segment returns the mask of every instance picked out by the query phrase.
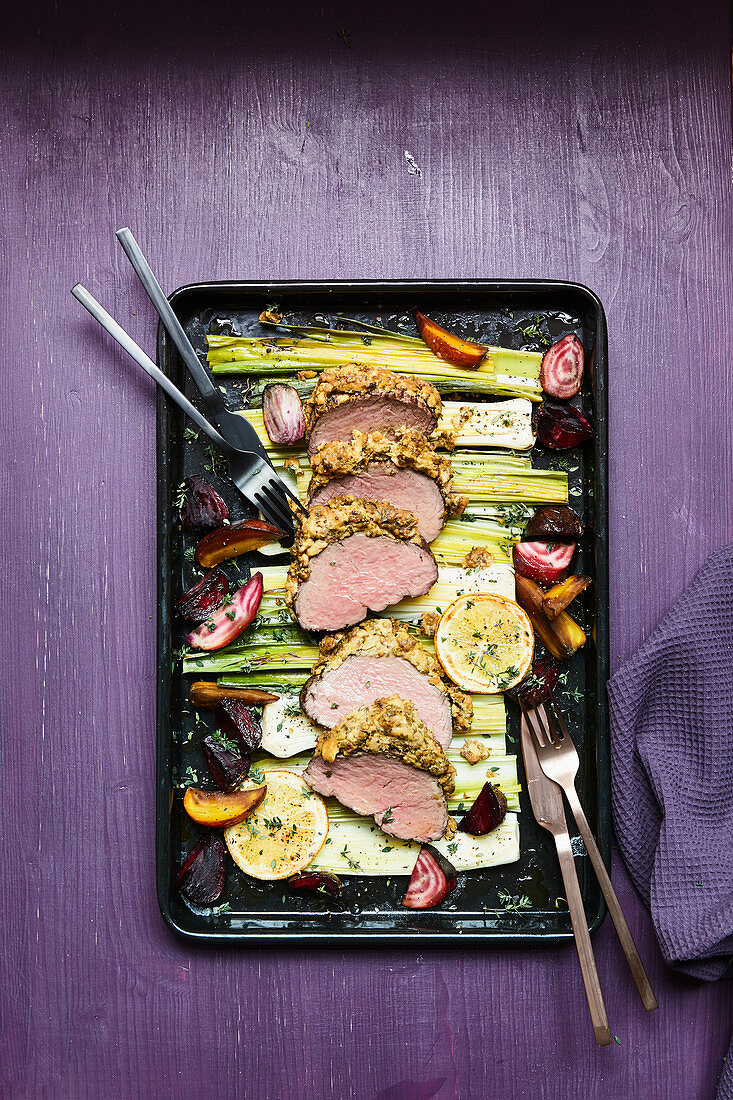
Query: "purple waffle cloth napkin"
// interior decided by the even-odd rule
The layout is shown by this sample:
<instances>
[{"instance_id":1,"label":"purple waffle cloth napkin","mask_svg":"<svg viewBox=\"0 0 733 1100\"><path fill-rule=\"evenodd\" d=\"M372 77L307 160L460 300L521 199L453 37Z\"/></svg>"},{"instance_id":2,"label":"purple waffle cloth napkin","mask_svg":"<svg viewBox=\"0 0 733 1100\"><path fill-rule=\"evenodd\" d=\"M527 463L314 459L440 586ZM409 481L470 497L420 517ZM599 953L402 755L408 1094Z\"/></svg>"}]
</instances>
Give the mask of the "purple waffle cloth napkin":
<instances>
[{"instance_id":1,"label":"purple waffle cloth napkin","mask_svg":"<svg viewBox=\"0 0 733 1100\"><path fill-rule=\"evenodd\" d=\"M612 799L615 831L627 869L650 911L663 957L672 968L710 982L733 972L733 544L712 553L693 582L645 644L610 680ZM733 1096L732 1044L720 1085L719 1098Z\"/></svg>"}]
</instances>

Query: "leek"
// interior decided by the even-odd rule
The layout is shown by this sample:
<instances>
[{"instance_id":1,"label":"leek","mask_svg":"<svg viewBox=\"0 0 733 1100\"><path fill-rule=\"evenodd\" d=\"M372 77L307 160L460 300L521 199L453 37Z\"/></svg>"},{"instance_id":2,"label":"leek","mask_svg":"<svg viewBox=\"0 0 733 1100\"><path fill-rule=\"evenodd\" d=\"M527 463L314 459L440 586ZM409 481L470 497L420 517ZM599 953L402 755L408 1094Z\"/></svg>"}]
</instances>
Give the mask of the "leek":
<instances>
[{"instance_id":1,"label":"leek","mask_svg":"<svg viewBox=\"0 0 733 1100\"><path fill-rule=\"evenodd\" d=\"M288 758L314 748L321 729L301 711L298 693L305 678L297 682L292 682L289 690L283 693L277 701L266 705L263 709L262 718L263 750L281 759ZM474 710L474 721L469 735L458 735L454 742L458 746L466 736L489 739L487 743L493 752L503 755L505 750L506 717L502 695L490 696L473 696ZM242 686L232 682L236 677L218 682L227 686ZM491 705L482 705L484 699L494 700Z\"/></svg>"},{"instance_id":2,"label":"leek","mask_svg":"<svg viewBox=\"0 0 733 1100\"><path fill-rule=\"evenodd\" d=\"M442 414L436 429L438 433L451 433L460 425L455 436L455 445L462 448L481 448L498 447L504 449L530 450L534 441L530 420L531 404L525 398L501 402L473 402L443 401ZM256 431L259 439L272 455L277 451L266 432L261 408L249 408L240 412ZM287 448L280 451L284 457L305 455L303 449ZM468 409L473 415L463 423L462 411ZM436 444L439 448L445 446L445 440L438 436Z\"/></svg>"},{"instance_id":3,"label":"leek","mask_svg":"<svg viewBox=\"0 0 733 1100\"><path fill-rule=\"evenodd\" d=\"M313 870L325 871L340 876L394 876L411 874L421 847L418 843L401 841L386 835L370 819L354 816L331 820L327 842L310 865ZM460 871L468 871L511 863L519 859L519 828L515 814L507 814L503 824L484 837L475 837L459 832L450 840L443 839L432 843Z\"/></svg>"},{"instance_id":4,"label":"leek","mask_svg":"<svg viewBox=\"0 0 733 1100\"><path fill-rule=\"evenodd\" d=\"M382 336L366 336L362 333L332 330L325 336L313 334L302 338L267 338L207 336L209 364L214 374L241 374L274 376L291 375L298 371L316 371L353 362L367 366L385 367L399 373L411 374L457 391L525 397L539 402L541 391L538 380L542 354L490 346L477 370L469 371L453 366L435 355L426 345L409 343Z\"/></svg>"}]
</instances>

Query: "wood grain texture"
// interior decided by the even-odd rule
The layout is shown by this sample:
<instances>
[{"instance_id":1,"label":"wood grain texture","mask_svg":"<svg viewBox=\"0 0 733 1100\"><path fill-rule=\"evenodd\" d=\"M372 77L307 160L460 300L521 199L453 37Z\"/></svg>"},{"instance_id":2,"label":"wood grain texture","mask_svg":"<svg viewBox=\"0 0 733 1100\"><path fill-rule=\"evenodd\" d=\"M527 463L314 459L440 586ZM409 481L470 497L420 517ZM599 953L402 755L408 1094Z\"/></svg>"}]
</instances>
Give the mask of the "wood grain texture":
<instances>
[{"instance_id":1,"label":"wood grain texture","mask_svg":"<svg viewBox=\"0 0 733 1100\"><path fill-rule=\"evenodd\" d=\"M16 9L4 19L0 211L2 223L2 430L5 472L0 488L6 533L8 692L3 693L3 855L2 1090L10 1097L237 1096L401 1100L438 1098L690 1100L712 1096L731 1023L731 985L702 986L669 974L660 959L648 918L617 860L612 875L662 1007L649 1017L642 1010L608 921L594 941L610 1020L620 1044L594 1049L574 949L531 953L483 951L194 951L163 928L154 896L154 408L152 386L102 337L67 291L79 279L151 350L154 319L112 234L130 224L167 288L200 279L288 277L541 276L586 282L606 304L610 331L612 646L613 667L646 637L712 549L731 538L732 291L730 54L727 9L722 0L584 5L563 1L492 6L277 5L128 4L112 18L87 2ZM408 173L407 150L422 172Z\"/></svg>"}]
</instances>

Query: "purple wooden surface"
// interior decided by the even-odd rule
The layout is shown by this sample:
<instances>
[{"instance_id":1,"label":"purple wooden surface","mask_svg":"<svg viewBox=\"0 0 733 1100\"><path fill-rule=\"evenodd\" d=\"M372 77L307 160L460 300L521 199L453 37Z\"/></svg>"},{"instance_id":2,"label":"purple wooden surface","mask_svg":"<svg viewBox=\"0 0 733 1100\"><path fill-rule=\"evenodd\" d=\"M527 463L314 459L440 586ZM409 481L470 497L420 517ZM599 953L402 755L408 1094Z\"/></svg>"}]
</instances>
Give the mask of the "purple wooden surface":
<instances>
[{"instance_id":1,"label":"purple wooden surface","mask_svg":"<svg viewBox=\"0 0 733 1100\"><path fill-rule=\"evenodd\" d=\"M111 23L98 5L18 6L4 16L1 111L3 261L1 422L5 445L6 621L2 827L2 1088L8 1097L190 1096L417 1098L710 1098L728 1041L731 985L701 986L668 974L657 951L649 920L618 861L612 875L659 994L660 1012L644 1016L608 921L595 940L611 1025L621 1044L595 1050L573 951L200 951L174 939L159 920L154 891L154 411L152 387L97 334L67 291L79 278L151 349L155 323L112 233L130 223L168 288L205 278L453 276L546 276L587 282L607 305L611 353L612 655L614 668L647 635L711 550L731 537L731 357L730 48L725 2L618 5L514 4L478 16L467 8L390 8L281 4L277 8L129 5ZM408 173L407 150L423 174Z\"/></svg>"}]
</instances>

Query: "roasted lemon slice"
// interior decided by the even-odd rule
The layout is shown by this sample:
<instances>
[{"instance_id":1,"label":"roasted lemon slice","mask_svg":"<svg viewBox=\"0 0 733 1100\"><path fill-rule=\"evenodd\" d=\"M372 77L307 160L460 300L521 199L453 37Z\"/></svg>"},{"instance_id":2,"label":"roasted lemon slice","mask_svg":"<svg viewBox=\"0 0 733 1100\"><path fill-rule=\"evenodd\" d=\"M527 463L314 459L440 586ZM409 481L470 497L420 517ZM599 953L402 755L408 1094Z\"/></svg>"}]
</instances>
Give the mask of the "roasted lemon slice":
<instances>
[{"instance_id":1,"label":"roasted lemon slice","mask_svg":"<svg viewBox=\"0 0 733 1100\"><path fill-rule=\"evenodd\" d=\"M461 596L448 606L440 619L435 635L436 654L450 679L465 691L481 694L493 694L509 689L521 681L531 666L534 647L534 636L530 619L517 603L499 595L475 593Z\"/></svg>"},{"instance_id":2,"label":"roasted lemon slice","mask_svg":"<svg viewBox=\"0 0 733 1100\"><path fill-rule=\"evenodd\" d=\"M305 783L299 773L283 769L265 769L262 775L267 787L267 795L248 817L224 831L225 840L234 861L245 873L258 880L274 880L286 878L303 870L314 859L326 841L329 825L325 804ZM249 779L244 785L247 789L258 785Z\"/></svg>"}]
</instances>

